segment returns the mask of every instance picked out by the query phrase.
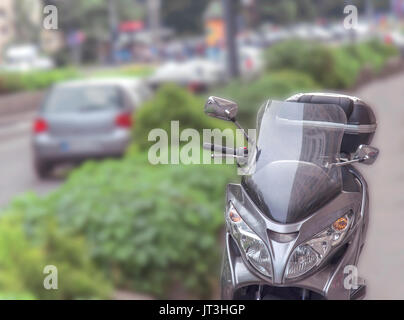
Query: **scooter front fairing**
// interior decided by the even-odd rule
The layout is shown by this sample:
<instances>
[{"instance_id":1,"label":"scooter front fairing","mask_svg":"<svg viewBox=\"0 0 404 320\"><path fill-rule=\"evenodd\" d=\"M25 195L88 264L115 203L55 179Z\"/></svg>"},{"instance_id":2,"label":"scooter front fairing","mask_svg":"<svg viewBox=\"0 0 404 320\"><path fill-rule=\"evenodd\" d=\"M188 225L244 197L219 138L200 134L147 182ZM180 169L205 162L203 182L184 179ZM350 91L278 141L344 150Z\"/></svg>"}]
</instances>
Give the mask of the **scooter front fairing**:
<instances>
[{"instance_id":1,"label":"scooter front fairing","mask_svg":"<svg viewBox=\"0 0 404 320\"><path fill-rule=\"evenodd\" d=\"M339 160L340 147L346 121L345 113L339 106L330 104L318 105L287 102L269 101L261 108L258 119L258 138L251 157L254 161L254 170L248 175L243 177L241 185L229 184L227 193L226 224L226 247L222 275L222 296L227 299L244 298L273 296L288 298L312 298L345 299L355 297L355 287L347 286L344 280L347 266L356 265L363 242L365 226L367 222L367 198L366 183L357 171L351 167L343 168L335 165Z\"/></svg>"}]
</instances>

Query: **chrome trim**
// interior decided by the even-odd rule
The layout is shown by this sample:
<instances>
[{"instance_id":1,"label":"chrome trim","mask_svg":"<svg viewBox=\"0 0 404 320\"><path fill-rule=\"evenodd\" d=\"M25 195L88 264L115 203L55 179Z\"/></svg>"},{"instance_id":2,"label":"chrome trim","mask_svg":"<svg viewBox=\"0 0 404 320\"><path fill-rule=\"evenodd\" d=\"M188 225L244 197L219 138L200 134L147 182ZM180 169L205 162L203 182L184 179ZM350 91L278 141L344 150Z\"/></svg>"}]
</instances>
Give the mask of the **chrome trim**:
<instances>
[{"instance_id":1,"label":"chrome trim","mask_svg":"<svg viewBox=\"0 0 404 320\"><path fill-rule=\"evenodd\" d=\"M347 133L373 133L376 131L377 125L376 123L372 124L366 124L362 125L346 124L343 130ZM286 101L294 100L298 100L301 96L306 95L324 96L329 97L342 97L351 99L354 102L362 102L362 100L354 96L350 96L342 94L334 93L315 92L311 92L309 93L299 93L292 96L286 99Z\"/></svg>"},{"instance_id":2,"label":"chrome trim","mask_svg":"<svg viewBox=\"0 0 404 320\"><path fill-rule=\"evenodd\" d=\"M376 130L377 126L376 122L375 124L357 125L353 125L349 124L345 125L345 127L344 131L348 133L374 133Z\"/></svg>"},{"instance_id":3,"label":"chrome trim","mask_svg":"<svg viewBox=\"0 0 404 320\"><path fill-rule=\"evenodd\" d=\"M280 122L284 122L291 125L305 125L315 127L333 128L337 129L340 128L344 129L344 133L372 133L376 131L377 126L376 122L375 124L358 125L339 123L322 121L300 120L293 120L281 118L277 116L276 120Z\"/></svg>"},{"instance_id":4,"label":"chrome trim","mask_svg":"<svg viewBox=\"0 0 404 320\"><path fill-rule=\"evenodd\" d=\"M355 102L362 101L362 100L357 97L348 95L330 92L309 92L307 93L299 93L292 96L287 99L286 101L295 99L299 98L304 95L327 96L325 97L341 97L348 98Z\"/></svg>"}]
</instances>

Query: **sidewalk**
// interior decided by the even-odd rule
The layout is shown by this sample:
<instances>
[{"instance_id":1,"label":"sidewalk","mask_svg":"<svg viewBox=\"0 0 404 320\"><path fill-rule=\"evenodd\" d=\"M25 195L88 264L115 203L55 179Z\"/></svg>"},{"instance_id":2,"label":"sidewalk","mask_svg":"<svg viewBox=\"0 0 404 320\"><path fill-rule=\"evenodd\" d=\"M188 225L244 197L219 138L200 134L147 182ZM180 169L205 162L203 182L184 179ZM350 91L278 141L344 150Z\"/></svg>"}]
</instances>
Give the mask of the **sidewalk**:
<instances>
[{"instance_id":1,"label":"sidewalk","mask_svg":"<svg viewBox=\"0 0 404 320\"><path fill-rule=\"evenodd\" d=\"M373 166L357 165L358 169L363 173L369 185L370 201L370 218L368 234L364 249L359 261L359 273L367 282L367 299L402 299L404 295L404 246L404 150L404 72L391 77L376 81L357 91L355 95L365 100L372 106L377 118L378 126L372 145L380 149L380 156Z\"/></svg>"}]
</instances>

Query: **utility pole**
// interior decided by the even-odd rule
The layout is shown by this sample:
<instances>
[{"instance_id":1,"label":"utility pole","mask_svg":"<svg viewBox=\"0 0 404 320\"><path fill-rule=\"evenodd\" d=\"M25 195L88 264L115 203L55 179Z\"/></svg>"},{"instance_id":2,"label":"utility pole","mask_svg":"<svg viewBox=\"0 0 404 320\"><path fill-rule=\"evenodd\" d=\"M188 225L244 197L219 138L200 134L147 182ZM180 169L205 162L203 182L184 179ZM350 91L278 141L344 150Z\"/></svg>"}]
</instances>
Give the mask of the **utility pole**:
<instances>
[{"instance_id":1,"label":"utility pole","mask_svg":"<svg viewBox=\"0 0 404 320\"><path fill-rule=\"evenodd\" d=\"M244 8L244 13L245 25L247 29L253 29L257 21L256 0L241 0L241 3Z\"/></svg>"},{"instance_id":2,"label":"utility pole","mask_svg":"<svg viewBox=\"0 0 404 320\"><path fill-rule=\"evenodd\" d=\"M151 31L153 45L154 44L158 46L160 42L160 36L159 32L160 28L160 16L161 0L147 0L147 6L148 12L149 24Z\"/></svg>"},{"instance_id":3,"label":"utility pole","mask_svg":"<svg viewBox=\"0 0 404 320\"><path fill-rule=\"evenodd\" d=\"M224 11L225 26L227 54L227 65L229 76L232 78L239 76L238 50L237 48L236 39L237 32L236 29L236 23L235 0L222 0L223 11Z\"/></svg>"},{"instance_id":4,"label":"utility pole","mask_svg":"<svg viewBox=\"0 0 404 320\"><path fill-rule=\"evenodd\" d=\"M115 54L118 48L117 47L117 40L118 34L117 29L118 23L118 19L115 0L108 0L108 16L110 32L111 50L111 59L114 64L116 60Z\"/></svg>"},{"instance_id":5,"label":"utility pole","mask_svg":"<svg viewBox=\"0 0 404 320\"><path fill-rule=\"evenodd\" d=\"M366 0L366 14L369 24L372 19L374 15L374 9L373 0Z\"/></svg>"}]
</instances>

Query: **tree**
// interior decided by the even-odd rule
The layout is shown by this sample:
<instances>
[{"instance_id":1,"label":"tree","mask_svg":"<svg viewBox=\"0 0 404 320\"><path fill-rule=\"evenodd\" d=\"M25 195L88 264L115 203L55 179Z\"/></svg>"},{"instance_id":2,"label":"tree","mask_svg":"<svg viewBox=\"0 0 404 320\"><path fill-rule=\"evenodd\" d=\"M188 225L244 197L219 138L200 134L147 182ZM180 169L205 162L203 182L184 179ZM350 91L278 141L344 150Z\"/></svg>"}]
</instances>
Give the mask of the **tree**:
<instances>
[{"instance_id":1,"label":"tree","mask_svg":"<svg viewBox=\"0 0 404 320\"><path fill-rule=\"evenodd\" d=\"M204 1L174 0L168 1L162 1L162 7L161 12L162 20L163 24L174 29L177 33L184 34L191 34L200 33L203 29L203 14L207 6L209 1Z\"/></svg>"},{"instance_id":2,"label":"tree","mask_svg":"<svg viewBox=\"0 0 404 320\"><path fill-rule=\"evenodd\" d=\"M84 1L76 0L44 0L44 5L55 5L58 9L59 19L59 29L67 35L72 31L81 30L86 34L86 41L83 46L83 60L90 61L96 60L98 43L111 40L110 27L108 17L108 5L107 0L88 0ZM133 0L120 0L115 2L118 21L133 20L143 19L145 15L144 7L139 1Z\"/></svg>"},{"instance_id":3,"label":"tree","mask_svg":"<svg viewBox=\"0 0 404 320\"><path fill-rule=\"evenodd\" d=\"M15 42L20 43L39 43L40 26L40 22L38 19L40 16L41 5L36 1L30 0L21 0L19 1L14 1L15 17L16 22L14 26L15 30Z\"/></svg>"},{"instance_id":4,"label":"tree","mask_svg":"<svg viewBox=\"0 0 404 320\"><path fill-rule=\"evenodd\" d=\"M373 4L375 11L381 12L385 12L389 10L390 0L310 0L257 0L258 10L261 14L261 19L280 24L289 24L289 23L305 21L312 22L317 17L325 17L333 20L338 19L343 19L344 15L343 10L346 4L352 4L358 7L359 14L365 13L366 7L366 2L371 1Z\"/></svg>"}]
</instances>

